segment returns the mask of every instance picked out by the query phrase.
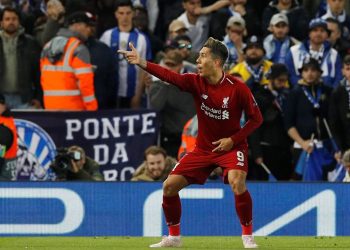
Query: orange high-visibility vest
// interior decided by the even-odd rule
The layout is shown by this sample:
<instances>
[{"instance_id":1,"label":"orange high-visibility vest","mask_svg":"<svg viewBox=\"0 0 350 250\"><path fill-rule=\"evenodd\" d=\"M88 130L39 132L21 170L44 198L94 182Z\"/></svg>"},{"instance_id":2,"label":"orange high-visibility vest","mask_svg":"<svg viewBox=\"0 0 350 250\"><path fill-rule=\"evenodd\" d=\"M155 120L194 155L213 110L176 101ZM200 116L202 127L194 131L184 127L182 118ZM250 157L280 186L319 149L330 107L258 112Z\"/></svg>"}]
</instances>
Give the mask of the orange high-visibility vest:
<instances>
[{"instance_id":1,"label":"orange high-visibility vest","mask_svg":"<svg viewBox=\"0 0 350 250\"><path fill-rule=\"evenodd\" d=\"M15 123L13 117L8 117L0 116L0 124L2 124L9 128L13 134L13 141L12 145L6 152L4 157L5 159L9 159L16 158L17 156L18 145L17 142L17 133Z\"/></svg>"},{"instance_id":2,"label":"orange high-visibility vest","mask_svg":"<svg viewBox=\"0 0 350 250\"><path fill-rule=\"evenodd\" d=\"M75 49L81 44L80 40L71 36L65 46L63 55L61 59L55 63L51 63L47 57L41 58L41 83L43 91L44 103L45 109L66 110L97 110L98 107L94 92L93 77L93 72L92 65L83 61L77 57L74 56Z\"/></svg>"},{"instance_id":3,"label":"orange high-visibility vest","mask_svg":"<svg viewBox=\"0 0 350 250\"><path fill-rule=\"evenodd\" d=\"M195 116L196 117L192 118L185 124L182 135L182 140L181 145L178 152L178 160L179 160L187 153L193 151L196 145L196 142L197 134L193 134L193 131L196 130L198 131L198 126L197 117ZM194 120L194 119L196 119L195 123Z\"/></svg>"}]
</instances>

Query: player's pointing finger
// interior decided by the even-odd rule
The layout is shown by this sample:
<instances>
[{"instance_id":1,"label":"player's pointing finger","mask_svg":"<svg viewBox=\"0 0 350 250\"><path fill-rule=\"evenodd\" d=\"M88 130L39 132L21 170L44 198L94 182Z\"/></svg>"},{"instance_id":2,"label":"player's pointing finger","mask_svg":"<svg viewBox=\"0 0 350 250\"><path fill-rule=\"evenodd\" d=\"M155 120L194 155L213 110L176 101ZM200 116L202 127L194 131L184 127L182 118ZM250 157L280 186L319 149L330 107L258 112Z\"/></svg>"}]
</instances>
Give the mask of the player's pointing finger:
<instances>
[{"instance_id":1,"label":"player's pointing finger","mask_svg":"<svg viewBox=\"0 0 350 250\"><path fill-rule=\"evenodd\" d=\"M128 54L127 53L127 51L123 50L119 50L116 52L124 55Z\"/></svg>"},{"instance_id":2,"label":"player's pointing finger","mask_svg":"<svg viewBox=\"0 0 350 250\"><path fill-rule=\"evenodd\" d=\"M136 49L131 41L130 43L129 41L129 47L130 47L132 51L136 51Z\"/></svg>"}]
</instances>

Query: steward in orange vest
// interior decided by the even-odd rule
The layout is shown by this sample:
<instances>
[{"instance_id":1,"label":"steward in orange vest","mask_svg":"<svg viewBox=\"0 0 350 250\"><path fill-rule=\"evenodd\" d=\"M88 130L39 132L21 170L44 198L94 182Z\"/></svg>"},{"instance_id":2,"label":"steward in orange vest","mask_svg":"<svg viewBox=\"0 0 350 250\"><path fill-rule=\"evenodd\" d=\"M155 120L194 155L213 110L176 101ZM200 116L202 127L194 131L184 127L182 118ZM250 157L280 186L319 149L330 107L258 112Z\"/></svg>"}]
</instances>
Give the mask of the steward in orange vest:
<instances>
[{"instance_id":1,"label":"steward in orange vest","mask_svg":"<svg viewBox=\"0 0 350 250\"><path fill-rule=\"evenodd\" d=\"M193 117L185 124L182 135L182 140L181 145L178 152L178 160L180 160L186 153L190 152L195 148L197 135L198 135L198 119L196 114L194 117Z\"/></svg>"},{"instance_id":2,"label":"steward in orange vest","mask_svg":"<svg viewBox=\"0 0 350 250\"><path fill-rule=\"evenodd\" d=\"M93 21L91 14L80 11L74 13L67 18L68 29L64 28L60 29L56 36L46 44L42 52L41 61L41 82L43 93L44 105L45 109L58 110L97 110L98 106L95 96L93 80L93 68L90 62L90 54L87 48L83 43L88 37L91 31L90 25Z\"/></svg>"},{"instance_id":3,"label":"steward in orange vest","mask_svg":"<svg viewBox=\"0 0 350 250\"><path fill-rule=\"evenodd\" d=\"M18 145L17 142L17 133L15 123L10 111L5 104L5 99L0 93L0 130L3 132L0 132L0 180L15 180L17 176L16 169Z\"/></svg>"}]
</instances>

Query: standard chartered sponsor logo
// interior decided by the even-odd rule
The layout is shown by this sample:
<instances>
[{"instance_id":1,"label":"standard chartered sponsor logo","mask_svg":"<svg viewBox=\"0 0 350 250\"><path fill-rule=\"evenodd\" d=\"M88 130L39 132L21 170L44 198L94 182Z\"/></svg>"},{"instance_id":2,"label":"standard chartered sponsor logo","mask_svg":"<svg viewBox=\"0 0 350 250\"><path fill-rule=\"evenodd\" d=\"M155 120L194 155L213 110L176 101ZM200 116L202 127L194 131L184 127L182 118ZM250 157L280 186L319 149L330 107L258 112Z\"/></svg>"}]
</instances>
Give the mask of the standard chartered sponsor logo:
<instances>
[{"instance_id":1,"label":"standard chartered sponsor logo","mask_svg":"<svg viewBox=\"0 0 350 250\"><path fill-rule=\"evenodd\" d=\"M201 109L204 113L205 115L209 116L209 117L214 119L221 120L229 119L229 112L226 110L216 109L206 106L203 102L201 105Z\"/></svg>"},{"instance_id":2,"label":"standard chartered sponsor logo","mask_svg":"<svg viewBox=\"0 0 350 250\"><path fill-rule=\"evenodd\" d=\"M222 118L223 120L228 119L229 119L229 112L225 110L222 112Z\"/></svg>"}]
</instances>

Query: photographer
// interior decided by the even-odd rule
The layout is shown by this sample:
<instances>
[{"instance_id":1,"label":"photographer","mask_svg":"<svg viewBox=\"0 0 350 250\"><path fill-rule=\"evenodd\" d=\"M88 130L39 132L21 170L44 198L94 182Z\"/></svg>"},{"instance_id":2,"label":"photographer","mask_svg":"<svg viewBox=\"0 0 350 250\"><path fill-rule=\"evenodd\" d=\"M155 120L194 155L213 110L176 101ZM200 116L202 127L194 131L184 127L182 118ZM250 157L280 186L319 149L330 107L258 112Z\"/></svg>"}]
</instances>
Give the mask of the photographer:
<instances>
[{"instance_id":1,"label":"photographer","mask_svg":"<svg viewBox=\"0 0 350 250\"><path fill-rule=\"evenodd\" d=\"M91 158L85 155L85 151L80 147L75 145L68 148L59 149L56 157L54 162L50 166L57 176L56 180L60 181L64 180L71 181L103 181L103 176L99 171L99 167L98 163Z\"/></svg>"},{"instance_id":2,"label":"photographer","mask_svg":"<svg viewBox=\"0 0 350 250\"><path fill-rule=\"evenodd\" d=\"M18 149L16 128L14 120L10 111L6 105L4 96L0 94L0 180L16 180L17 176L17 172L16 168L17 162L17 151Z\"/></svg>"}]
</instances>

